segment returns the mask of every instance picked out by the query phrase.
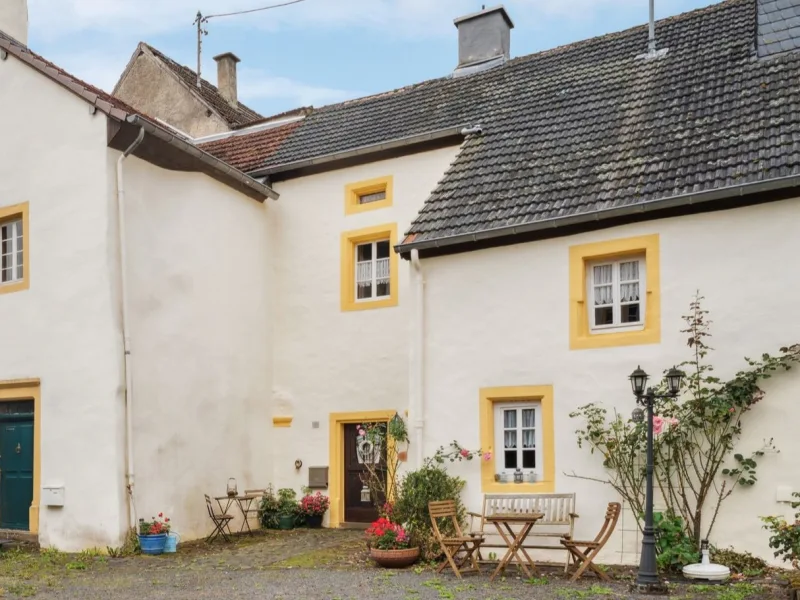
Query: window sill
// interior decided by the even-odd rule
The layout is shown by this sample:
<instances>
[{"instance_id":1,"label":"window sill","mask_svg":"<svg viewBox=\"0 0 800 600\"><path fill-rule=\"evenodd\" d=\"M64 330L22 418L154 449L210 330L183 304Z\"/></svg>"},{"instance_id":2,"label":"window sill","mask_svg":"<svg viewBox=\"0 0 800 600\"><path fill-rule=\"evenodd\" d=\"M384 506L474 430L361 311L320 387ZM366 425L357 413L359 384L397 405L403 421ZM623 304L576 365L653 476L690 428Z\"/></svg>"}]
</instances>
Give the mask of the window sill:
<instances>
[{"instance_id":1,"label":"window sill","mask_svg":"<svg viewBox=\"0 0 800 600\"><path fill-rule=\"evenodd\" d=\"M660 343L660 330L646 330L634 331L621 331L610 333L595 333L584 336L578 336L571 339L570 349L574 350L581 349L603 348L621 346L656 344Z\"/></svg>"},{"instance_id":2,"label":"window sill","mask_svg":"<svg viewBox=\"0 0 800 600\"><path fill-rule=\"evenodd\" d=\"M29 289L28 280L24 278L23 280L10 283L0 284L0 295L4 294L17 292L22 291Z\"/></svg>"},{"instance_id":3,"label":"window sill","mask_svg":"<svg viewBox=\"0 0 800 600\"><path fill-rule=\"evenodd\" d=\"M358 311L375 309L393 307L398 305L397 297L395 296L380 300L355 302L344 302L342 305L342 311Z\"/></svg>"},{"instance_id":4,"label":"window sill","mask_svg":"<svg viewBox=\"0 0 800 600\"><path fill-rule=\"evenodd\" d=\"M555 489L555 481L541 481L534 483L497 482L493 480L489 482L483 480L482 487L482 493L553 493Z\"/></svg>"}]
</instances>

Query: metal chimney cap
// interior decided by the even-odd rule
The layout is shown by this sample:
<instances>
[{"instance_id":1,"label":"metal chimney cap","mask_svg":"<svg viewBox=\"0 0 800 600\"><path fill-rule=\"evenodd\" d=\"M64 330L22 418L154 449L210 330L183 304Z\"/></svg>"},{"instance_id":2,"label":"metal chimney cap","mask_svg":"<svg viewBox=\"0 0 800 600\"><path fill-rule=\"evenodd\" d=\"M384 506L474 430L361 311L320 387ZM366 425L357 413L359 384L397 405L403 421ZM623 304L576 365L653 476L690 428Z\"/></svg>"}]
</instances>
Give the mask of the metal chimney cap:
<instances>
[{"instance_id":1,"label":"metal chimney cap","mask_svg":"<svg viewBox=\"0 0 800 600\"><path fill-rule=\"evenodd\" d=\"M510 28L514 28L514 24L504 6L503 4L486 9L454 19L454 24L457 28L462 23L473 19L481 17L494 12L500 12L500 13Z\"/></svg>"},{"instance_id":2,"label":"metal chimney cap","mask_svg":"<svg viewBox=\"0 0 800 600\"><path fill-rule=\"evenodd\" d=\"M221 60L229 58L233 60L236 64L242 61L234 53L230 52L226 52L213 57L214 60L218 62Z\"/></svg>"}]
</instances>

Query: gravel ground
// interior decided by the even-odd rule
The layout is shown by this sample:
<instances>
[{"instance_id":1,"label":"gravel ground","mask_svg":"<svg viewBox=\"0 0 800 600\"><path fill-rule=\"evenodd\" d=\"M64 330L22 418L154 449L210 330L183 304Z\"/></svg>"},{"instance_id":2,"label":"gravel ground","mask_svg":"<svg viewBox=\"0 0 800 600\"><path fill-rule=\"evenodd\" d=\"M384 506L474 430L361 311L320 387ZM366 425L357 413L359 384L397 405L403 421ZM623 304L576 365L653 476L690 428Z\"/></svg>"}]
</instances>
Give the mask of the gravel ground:
<instances>
[{"instance_id":1,"label":"gravel ground","mask_svg":"<svg viewBox=\"0 0 800 600\"><path fill-rule=\"evenodd\" d=\"M207 545L202 543L182 545L177 554L158 557L139 556L115 559L90 554L71 555L50 551L21 550L0 554L0 598L31 597L70 600L168 598L172 600L207 598L349 600L383 599L390 600L588 600L638 599L629 593L626 580L603 585L591 577L576 584L568 583L559 569L543 567L538 578L526 581L510 569L508 576L489 582L491 569L487 566L480 575L467 575L460 581L451 574L436 575L430 566L421 565L402 571L386 570L375 567L369 559L363 541L363 532L320 530L298 530L293 532L276 532L238 539L235 543ZM729 586L678 586L671 595L674 600L786 600L786 590L767 579L763 584L750 582ZM630 571L615 571L615 575L629 576Z\"/></svg>"}]
</instances>

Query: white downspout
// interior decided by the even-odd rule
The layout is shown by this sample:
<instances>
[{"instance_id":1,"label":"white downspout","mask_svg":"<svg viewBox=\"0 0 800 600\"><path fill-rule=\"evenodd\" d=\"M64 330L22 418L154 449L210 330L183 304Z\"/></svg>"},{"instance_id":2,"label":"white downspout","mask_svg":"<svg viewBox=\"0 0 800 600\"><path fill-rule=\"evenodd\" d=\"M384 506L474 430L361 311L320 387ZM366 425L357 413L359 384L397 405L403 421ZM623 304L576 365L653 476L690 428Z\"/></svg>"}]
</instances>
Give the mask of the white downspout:
<instances>
[{"instance_id":1,"label":"white downspout","mask_svg":"<svg viewBox=\"0 0 800 600\"><path fill-rule=\"evenodd\" d=\"M416 463L417 468L422 466L424 459L423 437L425 421L424 416L424 295L425 281L419 257L419 250L413 249L410 258L415 275L414 280L414 294L415 298L411 328L410 366L410 407L415 431Z\"/></svg>"},{"instance_id":2,"label":"white downspout","mask_svg":"<svg viewBox=\"0 0 800 600\"><path fill-rule=\"evenodd\" d=\"M124 181L123 172L123 162L143 141L146 130L142 127L135 141L122 153L117 162L117 192L121 287L121 301L124 359L125 380L127 463L127 487L129 506L129 519L131 529L136 527L137 519L134 498L134 468L133 445L133 398L131 352L127 290L127 266Z\"/></svg>"}]
</instances>

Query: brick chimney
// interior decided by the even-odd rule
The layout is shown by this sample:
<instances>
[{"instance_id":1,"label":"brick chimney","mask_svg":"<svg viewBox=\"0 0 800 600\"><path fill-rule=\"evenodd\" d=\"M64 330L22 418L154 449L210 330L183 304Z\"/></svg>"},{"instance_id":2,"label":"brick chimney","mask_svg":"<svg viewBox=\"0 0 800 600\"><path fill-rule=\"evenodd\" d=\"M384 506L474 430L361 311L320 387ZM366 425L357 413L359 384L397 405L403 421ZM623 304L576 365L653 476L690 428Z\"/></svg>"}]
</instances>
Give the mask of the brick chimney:
<instances>
[{"instance_id":1,"label":"brick chimney","mask_svg":"<svg viewBox=\"0 0 800 600\"><path fill-rule=\"evenodd\" d=\"M501 63L510 58L510 50L511 30L514 25L504 7L500 5L455 19L454 23L458 30L459 38L459 60L457 70L488 62L492 67L496 63Z\"/></svg>"},{"instance_id":2,"label":"brick chimney","mask_svg":"<svg viewBox=\"0 0 800 600\"><path fill-rule=\"evenodd\" d=\"M230 52L213 57L217 64L218 75L217 76L217 86L222 96L234 107L238 107L237 72L237 64L241 60L234 54Z\"/></svg>"}]
</instances>

